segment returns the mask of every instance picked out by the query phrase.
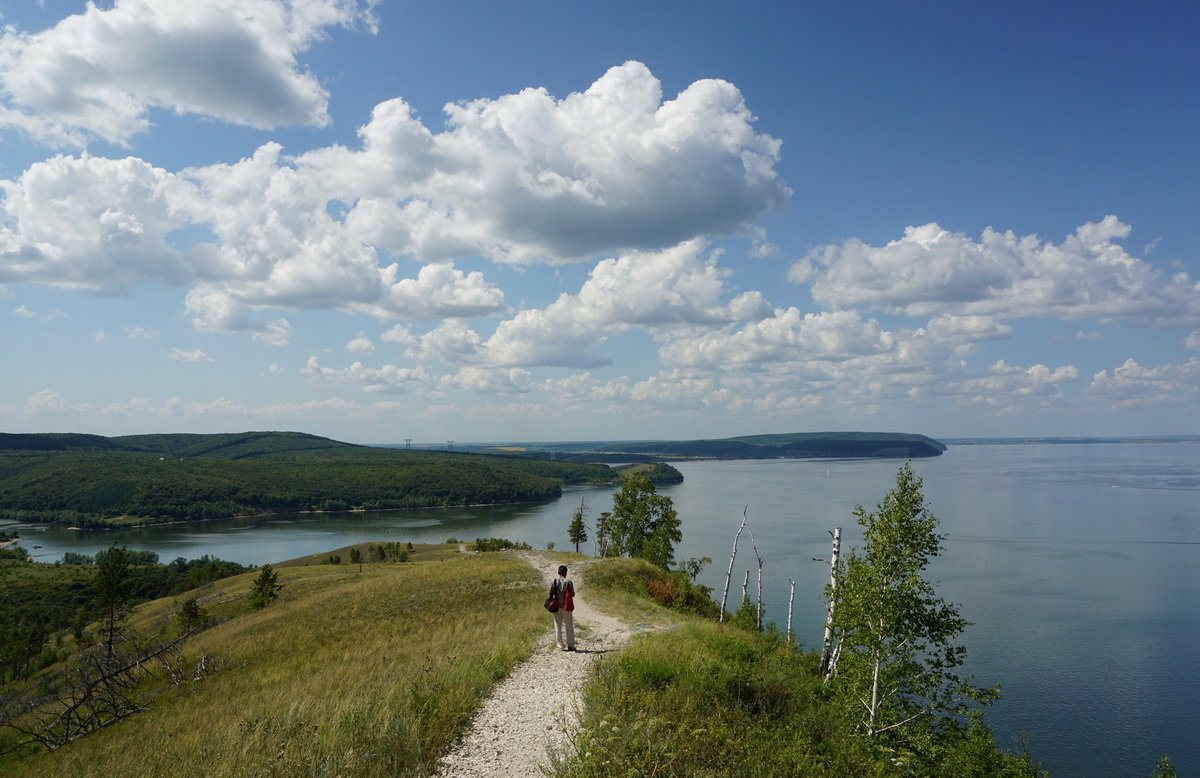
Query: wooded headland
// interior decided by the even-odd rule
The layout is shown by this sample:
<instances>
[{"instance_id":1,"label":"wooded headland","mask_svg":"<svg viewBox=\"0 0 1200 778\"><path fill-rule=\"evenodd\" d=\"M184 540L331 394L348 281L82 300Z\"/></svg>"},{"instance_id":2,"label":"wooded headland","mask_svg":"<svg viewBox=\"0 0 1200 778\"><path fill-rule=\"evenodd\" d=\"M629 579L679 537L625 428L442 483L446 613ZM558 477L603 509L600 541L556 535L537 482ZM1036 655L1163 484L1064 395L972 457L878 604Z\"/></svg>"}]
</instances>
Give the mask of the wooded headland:
<instances>
[{"instance_id":1,"label":"wooded headland","mask_svg":"<svg viewBox=\"0 0 1200 778\"><path fill-rule=\"evenodd\" d=\"M868 432L814 432L750 435L720 439L574 442L509 444L471 447L472 451L515 451L528 456L551 457L560 461L620 462L701 459L846 458L918 458L938 456L947 449L943 443L921 434Z\"/></svg>"}]
</instances>

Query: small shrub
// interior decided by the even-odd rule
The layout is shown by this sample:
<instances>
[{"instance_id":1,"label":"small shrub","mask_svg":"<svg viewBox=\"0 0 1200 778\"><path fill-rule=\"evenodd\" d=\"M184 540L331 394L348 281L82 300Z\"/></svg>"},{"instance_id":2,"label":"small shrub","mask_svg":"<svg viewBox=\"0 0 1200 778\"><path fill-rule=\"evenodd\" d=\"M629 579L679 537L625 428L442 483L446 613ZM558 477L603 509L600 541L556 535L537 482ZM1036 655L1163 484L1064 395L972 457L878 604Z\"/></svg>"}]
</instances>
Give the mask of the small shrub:
<instances>
[{"instance_id":1,"label":"small shrub","mask_svg":"<svg viewBox=\"0 0 1200 778\"><path fill-rule=\"evenodd\" d=\"M528 543L511 541L503 538L477 538L474 543L474 549L479 552L490 552L514 549L515 550L531 550L531 546Z\"/></svg>"},{"instance_id":2,"label":"small shrub","mask_svg":"<svg viewBox=\"0 0 1200 778\"><path fill-rule=\"evenodd\" d=\"M663 606L672 607L678 598L678 590L675 581L669 578L664 580L652 579L646 579L645 584L648 594Z\"/></svg>"}]
</instances>

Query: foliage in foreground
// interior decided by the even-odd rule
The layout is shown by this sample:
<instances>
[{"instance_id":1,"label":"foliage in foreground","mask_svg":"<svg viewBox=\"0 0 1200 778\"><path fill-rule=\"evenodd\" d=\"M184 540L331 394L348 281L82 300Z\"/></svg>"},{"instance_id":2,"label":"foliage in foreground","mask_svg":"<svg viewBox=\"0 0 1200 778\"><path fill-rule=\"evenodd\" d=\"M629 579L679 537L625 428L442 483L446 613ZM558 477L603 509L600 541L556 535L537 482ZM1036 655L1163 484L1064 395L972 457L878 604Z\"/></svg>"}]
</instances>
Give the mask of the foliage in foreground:
<instances>
[{"instance_id":1,"label":"foliage in foreground","mask_svg":"<svg viewBox=\"0 0 1200 778\"><path fill-rule=\"evenodd\" d=\"M587 572L589 588L601 590L618 599L627 608L637 608L647 598L664 607L683 613L713 618L718 615L718 607L710 596L711 590L692 581L686 570L669 571L643 559L610 558L597 561L590 565Z\"/></svg>"},{"instance_id":2,"label":"foliage in foreground","mask_svg":"<svg viewBox=\"0 0 1200 778\"><path fill-rule=\"evenodd\" d=\"M553 774L562 778L604 778L615 776L893 776L898 775L1039 776L1038 770L1025 759L997 752L988 730L969 720L957 727L928 733L928 746L921 755L876 749L871 741L851 734L853 729L824 698L813 654L800 652L780 636L747 632L727 625L692 622L677 630L646 636L600 666L597 678L587 686L583 728L566 753L558 755Z\"/></svg>"},{"instance_id":3,"label":"foliage in foreground","mask_svg":"<svg viewBox=\"0 0 1200 778\"><path fill-rule=\"evenodd\" d=\"M165 687L147 712L136 715L52 753L39 753L0 763L4 775L157 775L190 776L305 775L377 776L429 774L484 694L529 652L532 637L546 627L535 573L522 562L488 554L426 563L418 547L409 564L367 564L362 572L316 564L278 568L283 589L272 607L238 615L188 639L181 648L185 658L207 657L218 670L182 694ZM132 625L147 633L174 621L178 604L164 599L139 608L131 618ZM207 593L217 602L233 598L243 604L257 572L215 582Z\"/></svg>"}]
</instances>

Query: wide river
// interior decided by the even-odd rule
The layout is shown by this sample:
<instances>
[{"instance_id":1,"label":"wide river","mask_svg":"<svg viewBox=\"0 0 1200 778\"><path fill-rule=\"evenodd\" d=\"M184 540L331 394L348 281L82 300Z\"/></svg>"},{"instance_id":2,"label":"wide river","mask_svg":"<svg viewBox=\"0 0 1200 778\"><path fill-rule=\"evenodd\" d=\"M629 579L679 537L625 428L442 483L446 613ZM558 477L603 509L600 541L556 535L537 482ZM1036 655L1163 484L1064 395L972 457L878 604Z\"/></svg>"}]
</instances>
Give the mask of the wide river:
<instances>
[{"instance_id":1,"label":"wide river","mask_svg":"<svg viewBox=\"0 0 1200 778\"><path fill-rule=\"evenodd\" d=\"M1057 776L1147 776L1161 755L1170 754L1181 777L1200 775L1200 443L1005 445L953 446L941 457L913 462L947 539L945 552L930 569L941 593L975 624L965 633L969 672L982 685L1001 684L1003 697L986 714L1001 745L1014 751L1024 747ZM811 558L828 556L830 528L844 527L843 548L862 542L850 510L858 503L872 509L892 485L899 462L883 460L758 460L679 463L686 482L660 490L673 498L684 526L676 558L708 556L714 560L700 578L719 598L733 536L745 507L764 565L764 596L770 619L786 624L789 578L797 584L792 628L805 645L819 645L824 614L823 589L829 569ZM93 533L54 527L24 527L24 545L51 562L67 550L91 554L113 542L157 552L163 560L209 554L251 565L279 561L368 540L430 542L491 536L565 548L568 518L584 497L591 517L611 507L611 488L569 490L561 499L542 504L483 508L283 516ZM743 571L755 568L749 535L743 534L729 604L739 600Z\"/></svg>"}]
</instances>

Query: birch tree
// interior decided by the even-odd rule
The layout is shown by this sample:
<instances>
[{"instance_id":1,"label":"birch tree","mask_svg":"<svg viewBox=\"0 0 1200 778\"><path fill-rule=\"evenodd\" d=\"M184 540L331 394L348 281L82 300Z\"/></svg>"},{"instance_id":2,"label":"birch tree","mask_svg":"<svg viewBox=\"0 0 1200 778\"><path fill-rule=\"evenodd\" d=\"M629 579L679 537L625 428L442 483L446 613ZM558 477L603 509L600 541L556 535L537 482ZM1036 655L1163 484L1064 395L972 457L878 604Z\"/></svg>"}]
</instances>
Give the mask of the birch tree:
<instances>
[{"instance_id":1,"label":"birch tree","mask_svg":"<svg viewBox=\"0 0 1200 778\"><path fill-rule=\"evenodd\" d=\"M895 486L872 513L859 506L853 511L863 529L864 549L854 549L839 562L837 590L827 592L837 600L832 621L838 661L830 685L859 732L873 738L888 732L902 739L904 726L916 722L935 727L968 710L971 702L990 702L997 691L975 688L956 674L965 657L965 648L956 641L968 624L958 613L957 607L939 598L924 572L931 559L941 554L943 537L937 531L937 519L926 506L921 483L907 462L898 472Z\"/></svg>"},{"instance_id":2,"label":"birch tree","mask_svg":"<svg viewBox=\"0 0 1200 778\"><path fill-rule=\"evenodd\" d=\"M616 555L642 558L667 569L674 560L674 543L681 541L680 521L669 497L657 494L655 486L647 476L639 473L631 473L624 476L621 490L614 494L609 543Z\"/></svg>"}]
</instances>

